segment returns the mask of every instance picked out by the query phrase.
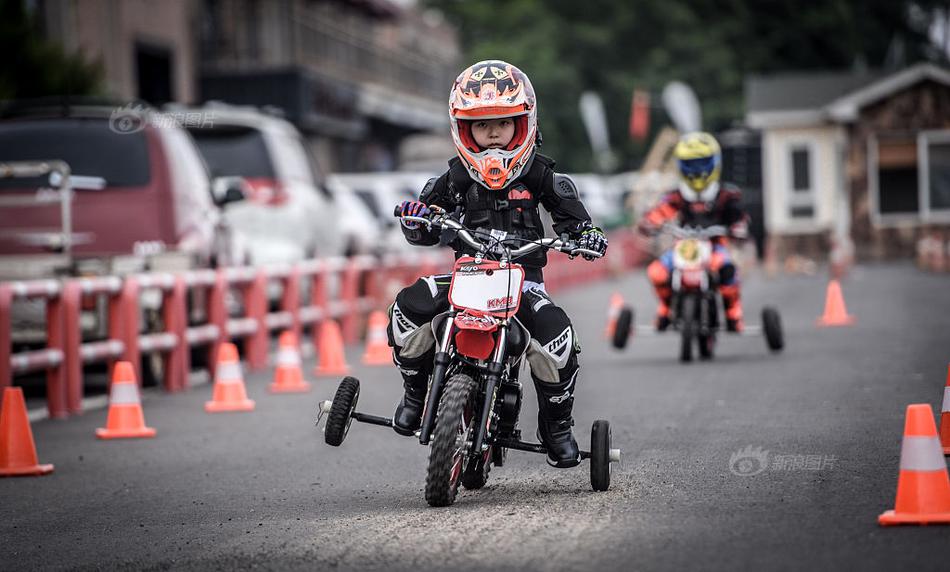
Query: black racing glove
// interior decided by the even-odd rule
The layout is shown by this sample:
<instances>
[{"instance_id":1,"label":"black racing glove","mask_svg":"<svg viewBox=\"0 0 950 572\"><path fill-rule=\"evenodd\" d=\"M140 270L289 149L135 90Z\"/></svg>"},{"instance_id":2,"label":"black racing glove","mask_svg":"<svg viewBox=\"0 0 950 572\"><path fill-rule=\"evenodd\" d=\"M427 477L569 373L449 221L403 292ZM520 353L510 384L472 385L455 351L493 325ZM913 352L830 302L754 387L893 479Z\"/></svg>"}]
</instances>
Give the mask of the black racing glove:
<instances>
[{"instance_id":1,"label":"black racing glove","mask_svg":"<svg viewBox=\"0 0 950 572\"><path fill-rule=\"evenodd\" d=\"M579 237L577 241L578 248L590 250L597 252L602 255L605 255L608 245L608 239L601 229L587 222L582 229ZM590 261L596 258L588 254L581 255L586 259Z\"/></svg>"}]
</instances>

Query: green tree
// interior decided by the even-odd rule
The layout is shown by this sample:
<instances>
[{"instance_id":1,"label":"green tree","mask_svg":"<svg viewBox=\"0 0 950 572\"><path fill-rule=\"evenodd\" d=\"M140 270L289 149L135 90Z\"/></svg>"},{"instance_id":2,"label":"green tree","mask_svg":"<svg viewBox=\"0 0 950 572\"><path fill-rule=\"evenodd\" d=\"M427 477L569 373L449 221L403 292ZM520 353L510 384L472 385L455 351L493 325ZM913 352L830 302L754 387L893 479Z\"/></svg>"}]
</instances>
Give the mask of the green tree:
<instances>
[{"instance_id":1,"label":"green tree","mask_svg":"<svg viewBox=\"0 0 950 572\"><path fill-rule=\"evenodd\" d=\"M878 67L884 64L894 40L902 42L908 62L932 56L925 28L911 13L927 14L942 3L929 0L829 0L819 3L784 0L541 0L425 0L426 5L439 10L458 27L464 51L470 61L491 58L505 59L521 67L531 78L537 92L545 151L557 159L563 168L577 171L588 170L593 166L588 141L577 109L580 93L589 89L598 92L605 101L613 146L622 156L622 168L636 168L646 145L630 141L627 132L632 89L649 89L654 95L653 126L666 123L665 113L659 108L659 93L667 82L678 78L692 86L701 100L706 128L715 130L727 126L743 116L743 80L747 74L794 70L844 69L859 65Z\"/></svg>"},{"instance_id":2,"label":"green tree","mask_svg":"<svg viewBox=\"0 0 950 572\"><path fill-rule=\"evenodd\" d=\"M85 62L80 55L66 54L62 47L41 37L34 17L25 8L24 3L18 0L0 0L0 54L4 54L0 64L0 100L5 100L60 95L90 95L98 93L102 74L99 66Z\"/></svg>"}]
</instances>

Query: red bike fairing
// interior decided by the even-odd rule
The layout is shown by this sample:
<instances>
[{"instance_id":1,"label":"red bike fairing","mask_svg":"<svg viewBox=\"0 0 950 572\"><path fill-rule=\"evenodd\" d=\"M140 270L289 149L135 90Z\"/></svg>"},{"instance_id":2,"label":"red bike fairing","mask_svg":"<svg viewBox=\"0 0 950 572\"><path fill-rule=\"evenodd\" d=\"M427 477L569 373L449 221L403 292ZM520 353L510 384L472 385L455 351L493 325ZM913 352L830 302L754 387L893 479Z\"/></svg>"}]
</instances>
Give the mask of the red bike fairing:
<instances>
[{"instance_id":1,"label":"red bike fairing","mask_svg":"<svg viewBox=\"0 0 950 572\"><path fill-rule=\"evenodd\" d=\"M473 257L461 257L456 262L449 291L449 300L452 305L463 311L455 317L454 324L458 330L455 337L457 351L468 357L483 360L488 358L495 347L498 318L505 318L515 315L519 310L524 279L524 273L519 265L510 263L503 268L498 262L486 260L476 264ZM492 291L484 292L484 296L468 291L461 293L456 289L464 288L460 284L464 278L473 278L477 276L491 277L497 274L504 287L504 292L500 295Z\"/></svg>"}]
</instances>

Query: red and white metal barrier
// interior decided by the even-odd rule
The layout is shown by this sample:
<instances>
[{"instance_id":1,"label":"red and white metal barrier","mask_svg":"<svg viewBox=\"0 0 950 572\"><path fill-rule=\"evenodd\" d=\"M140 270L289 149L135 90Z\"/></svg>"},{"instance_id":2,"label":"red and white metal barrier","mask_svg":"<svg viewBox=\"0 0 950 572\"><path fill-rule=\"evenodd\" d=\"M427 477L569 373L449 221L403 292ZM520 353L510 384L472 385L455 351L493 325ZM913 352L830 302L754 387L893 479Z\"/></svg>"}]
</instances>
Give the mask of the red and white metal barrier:
<instances>
[{"instance_id":1,"label":"red and white metal barrier","mask_svg":"<svg viewBox=\"0 0 950 572\"><path fill-rule=\"evenodd\" d=\"M225 341L244 340L244 357L252 370L266 367L271 332L291 329L300 340L304 329L327 319L339 320L346 343L358 341L368 314L391 304L392 286L406 286L422 276L450 272L453 258L449 251L438 251L387 257L384 261L372 256L318 259L287 266L264 268L240 267L172 273L153 273L136 275L0 283L0 389L10 385L15 375L45 369L47 373L47 402L51 418L80 413L83 394L83 365L106 362L110 368L118 360L130 361L141 379L141 355L160 351L164 367L162 386L167 392L187 389L193 347L207 346L209 368L213 369L218 346ZM42 299L46 301L46 348L12 354L11 308L15 299ZM552 291L604 277L612 271L605 261L583 262L552 254L545 272L546 286ZM83 340L80 320L84 299L103 296L107 298L106 339ZM622 258L624 268L641 262L643 257L630 232L611 236L611 253ZM141 295L148 290L160 293L161 331L143 331ZM203 300L204 324L189 324L189 292L193 301ZM269 310L268 286L278 282L282 293L275 310ZM228 303L240 299L243 315L229 316ZM306 286L310 299L301 299Z\"/></svg>"}]
</instances>

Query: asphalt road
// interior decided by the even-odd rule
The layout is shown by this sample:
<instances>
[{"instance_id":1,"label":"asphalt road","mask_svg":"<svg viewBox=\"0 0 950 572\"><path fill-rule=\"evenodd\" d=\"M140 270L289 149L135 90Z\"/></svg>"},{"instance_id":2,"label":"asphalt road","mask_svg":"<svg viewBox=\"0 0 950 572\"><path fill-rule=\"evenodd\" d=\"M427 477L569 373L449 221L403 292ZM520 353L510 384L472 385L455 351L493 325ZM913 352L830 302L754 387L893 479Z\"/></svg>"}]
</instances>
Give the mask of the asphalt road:
<instances>
[{"instance_id":1,"label":"asphalt road","mask_svg":"<svg viewBox=\"0 0 950 572\"><path fill-rule=\"evenodd\" d=\"M275 396L266 393L267 373L248 376L248 390L259 406L253 413L209 415L201 409L211 390L207 385L179 395L148 394L144 403L147 422L159 430L154 440L99 442L92 433L105 422L105 410L63 422L43 421L33 424L41 461L57 465L53 475L29 479L0 479L0 570L70 569L481 570L880 569L946 570L950 564L950 527L878 528L877 514L893 507L905 405L921 401L939 408L950 352L950 297L947 276L921 274L909 266L859 267L843 285L849 309L859 320L843 330L814 327L824 299L825 277L746 278L746 308L753 315L765 303L775 303L783 312L788 346L783 354L770 355L761 337L724 338L714 362L679 365L675 337L639 336L623 354L608 349L602 334L608 296L618 289L648 318L654 306L642 273L556 296L572 316L584 346L576 409L578 439L586 446L593 419L608 418L624 457L606 494L590 491L587 465L567 470L549 469L539 455L513 452L481 492L461 492L453 508L431 509L422 498L427 449L384 428L355 424L342 448L327 447L313 425L316 402L332 397L335 381L319 380L312 394ZM389 415L401 389L395 369L355 367L363 385L360 410ZM750 447L768 460L767 469L749 476L759 465L736 454ZM522 428L533 435L535 408L529 389Z\"/></svg>"}]
</instances>

